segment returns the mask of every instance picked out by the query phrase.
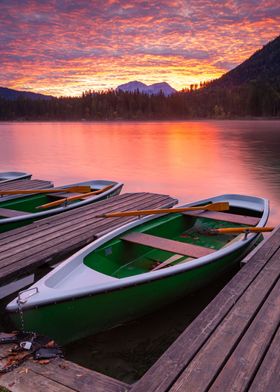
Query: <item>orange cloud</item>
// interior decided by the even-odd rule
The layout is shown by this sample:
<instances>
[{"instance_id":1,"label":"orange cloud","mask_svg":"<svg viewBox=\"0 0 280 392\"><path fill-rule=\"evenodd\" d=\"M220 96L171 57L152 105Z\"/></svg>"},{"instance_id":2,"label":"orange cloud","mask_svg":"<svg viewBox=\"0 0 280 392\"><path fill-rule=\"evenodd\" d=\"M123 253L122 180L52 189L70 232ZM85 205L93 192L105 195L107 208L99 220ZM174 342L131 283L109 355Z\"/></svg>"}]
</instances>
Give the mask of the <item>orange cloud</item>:
<instances>
[{"instance_id":1,"label":"orange cloud","mask_svg":"<svg viewBox=\"0 0 280 392\"><path fill-rule=\"evenodd\" d=\"M1 84L7 87L56 95L80 95L84 90L113 88L122 83L137 79L149 84L161 81L166 81L176 88L181 89L191 84L216 78L246 59L264 44L275 37L279 31L280 12L277 0L261 0L256 3L254 0L214 2L209 0L154 0L146 1L98 0L89 2L86 0L62 2L33 0L2 0L0 19L0 54L1 68L0 72Z\"/></svg>"}]
</instances>

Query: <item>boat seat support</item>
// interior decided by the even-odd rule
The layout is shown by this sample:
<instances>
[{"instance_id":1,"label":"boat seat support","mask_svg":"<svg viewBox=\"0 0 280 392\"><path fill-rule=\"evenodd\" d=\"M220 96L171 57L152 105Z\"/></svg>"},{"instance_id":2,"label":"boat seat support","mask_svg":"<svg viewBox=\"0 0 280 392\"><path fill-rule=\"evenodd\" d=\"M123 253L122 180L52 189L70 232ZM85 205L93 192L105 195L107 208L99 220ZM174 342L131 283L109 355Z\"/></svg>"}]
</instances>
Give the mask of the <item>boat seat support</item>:
<instances>
[{"instance_id":1,"label":"boat seat support","mask_svg":"<svg viewBox=\"0 0 280 392\"><path fill-rule=\"evenodd\" d=\"M256 226L259 221L259 219L261 218L242 215L228 213L215 211L190 211L186 212L183 212L184 215L195 217L208 218L216 220L229 222L232 223L243 224L251 226Z\"/></svg>"}]
</instances>

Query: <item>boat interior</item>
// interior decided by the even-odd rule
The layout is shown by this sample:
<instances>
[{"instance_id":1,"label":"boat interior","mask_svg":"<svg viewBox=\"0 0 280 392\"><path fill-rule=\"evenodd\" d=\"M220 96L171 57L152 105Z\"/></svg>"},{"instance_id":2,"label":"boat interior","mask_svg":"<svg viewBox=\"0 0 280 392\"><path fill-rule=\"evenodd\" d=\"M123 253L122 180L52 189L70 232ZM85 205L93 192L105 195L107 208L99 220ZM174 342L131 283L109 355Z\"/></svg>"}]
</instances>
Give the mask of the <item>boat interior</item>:
<instances>
[{"instance_id":1,"label":"boat interior","mask_svg":"<svg viewBox=\"0 0 280 392\"><path fill-rule=\"evenodd\" d=\"M0 199L0 218L10 218L36 213L47 210L53 208L60 207L69 203L76 203L86 199L83 193L67 192L67 189L65 192L55 193L50 192L46 194L35 194L15 199L11 199L1 203L1 196ZM46 204L61 200L62 201L67 198L68 200L60 205L51 205L43 209L37 208ZM92 192L100 190L100 187L91 187Z\"/></svg>"},{"instance_id":2,"label":"boat interior","mask_svg":"<svg viewBox=\"0 0 280 392\"><path fill-rule=\"evenodd\" d=\"M244 233L240 234L211 234L211 229L220 228L232 228L248 226L256 226L261 217L262 213L240 208L231 208L228 212L206 211L196 211L166 215L137 227L113 239L86 256L83 263L98 272L117 278L122 278L156 270L181 263L187 262L196 258L208 255L244 237Z\"/></svg>"}]
</instances>

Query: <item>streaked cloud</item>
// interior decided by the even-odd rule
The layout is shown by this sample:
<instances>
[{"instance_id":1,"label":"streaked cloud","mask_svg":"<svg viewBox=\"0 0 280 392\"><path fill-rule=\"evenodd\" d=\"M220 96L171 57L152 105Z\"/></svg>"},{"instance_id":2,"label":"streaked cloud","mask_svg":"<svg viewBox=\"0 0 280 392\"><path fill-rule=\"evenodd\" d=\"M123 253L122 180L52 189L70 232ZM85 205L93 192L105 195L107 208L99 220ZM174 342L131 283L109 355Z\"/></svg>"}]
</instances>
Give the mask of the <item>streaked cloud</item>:
<instances>
[{"instance_id":1,"label":"streaked cloud","mask_svg":"<svg viewBox=\"0 0 280 392\"><path fill-rule=\"evenodd\" d=\"M190 84L215 78L237 65L269 41L279 35L280 17L280 7L277 0L227 0L223 1L203 0L153 0L147 1L97 0L93 1L85 0L51 0L47 2L43 0L0 0L0 75L1 85L12 88L23 89L57 95L78 95L86 89L106 89L136 79L149 84L165 80L178 90Z\"/></svg>"}]
</instances>

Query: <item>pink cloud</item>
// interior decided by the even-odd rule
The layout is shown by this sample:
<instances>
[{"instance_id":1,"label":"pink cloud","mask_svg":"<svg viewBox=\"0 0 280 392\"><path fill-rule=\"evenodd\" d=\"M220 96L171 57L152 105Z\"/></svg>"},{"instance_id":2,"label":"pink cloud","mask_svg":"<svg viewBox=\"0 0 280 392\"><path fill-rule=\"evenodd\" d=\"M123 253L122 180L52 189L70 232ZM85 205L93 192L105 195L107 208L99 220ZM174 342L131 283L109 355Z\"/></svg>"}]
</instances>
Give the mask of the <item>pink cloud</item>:
<instances>
[{"instance_id":1,"label":"pink cloud","mask_svg":"<svg viewBox=\"0 0 280 392\"><path fill-rule=\"evenodd\" d=\"M212 1L208 0L157 0L144 1L98 0L89 2L88 0L58 2L54 1L1 0L0 37L1 84L10 88L25 89L57 95L65 94L78 95L86 89L101 89L113 87L134 78L149 83L165 80L178 89L193 83L218 77L229 69L239 64L264 44L279 34L280 10L277 0Z\"/></svg>"}]
</instances>

